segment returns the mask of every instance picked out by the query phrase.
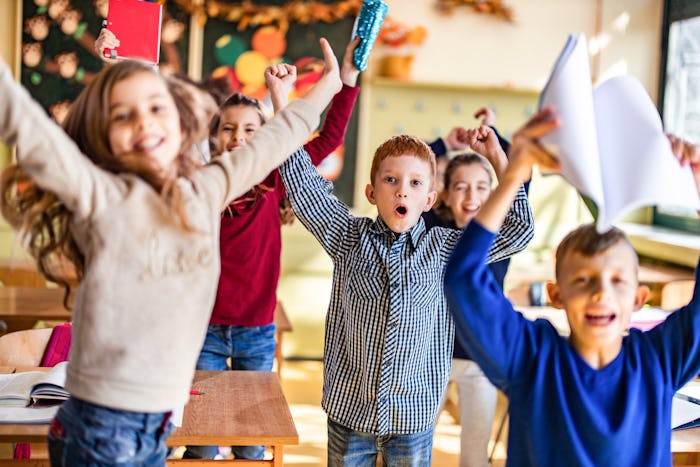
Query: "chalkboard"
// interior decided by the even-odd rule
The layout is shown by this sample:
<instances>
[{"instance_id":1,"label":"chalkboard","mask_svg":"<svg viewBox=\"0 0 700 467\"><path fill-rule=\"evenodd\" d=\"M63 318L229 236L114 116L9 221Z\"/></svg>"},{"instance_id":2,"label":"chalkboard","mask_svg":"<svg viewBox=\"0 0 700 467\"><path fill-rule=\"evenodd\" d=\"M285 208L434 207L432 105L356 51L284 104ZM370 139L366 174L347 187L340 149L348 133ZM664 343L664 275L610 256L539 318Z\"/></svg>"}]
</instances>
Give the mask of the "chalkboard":
<instances>
[{"instance_id":1,"label":"chalkboard","mask_svg":"<svg viewBox=\"0 0 700 467\"><path fill-rule=\"evenodd\" d=\"M215 18L208 18L204 28L204 47L202 59L202 77L224 73L223 69L227 67L235 69L235 61L243 53L252 51L252 40L258 28L246 28L238 31L238 24L225 21ZM318 40L322 37L328 39L340 63L346 46L351 36L354 20L353 16L331 23L318 22L311 24L291 23L285 37L286 47L279 59L287 63L294 63L305 57L314 57L320 62L322 55ZM346 135L344 147L338 151L341 157L342 169L337 176L324 173L322 166L320 171L334 183L335 194L348 205L352 206L357 146L358 108L353 111ZM241 84L241 92L260 98L259 89ZM256 76L262 73L262 68L255 67ZM265 3L276 4L271 1Z\"/></svg>"}]
</instances>

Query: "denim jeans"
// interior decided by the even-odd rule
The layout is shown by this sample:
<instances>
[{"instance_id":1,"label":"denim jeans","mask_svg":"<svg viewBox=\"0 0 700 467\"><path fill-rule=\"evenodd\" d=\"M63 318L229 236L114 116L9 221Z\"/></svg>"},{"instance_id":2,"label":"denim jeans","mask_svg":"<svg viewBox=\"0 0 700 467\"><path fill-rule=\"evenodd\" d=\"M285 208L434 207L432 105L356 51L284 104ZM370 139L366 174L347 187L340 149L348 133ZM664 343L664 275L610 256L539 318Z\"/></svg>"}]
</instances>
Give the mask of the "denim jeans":
<instances>
[{"instance_id":1,"label":"denim jeans","mask_svg":"<svg viewBox=\"0 0 700 467\"><path fill-rule=\"evenodd\" d=\"M431 465L433 428L422 432L405 435L389 435L381 436L352 430L328 419L328 457L327 462L329 467L375 467L378 452L382 453L383 466L402 467L423 467Z\"/></svg>"},{"instance_id":2,"label":"denim jeans","mask_svg":"<svg viewBox=\"0 0 700 467\"><path fill-rule=\"evenodd\" d=\"M274 323L266 326L249 326L209 325L205 340L197 362L197 370L229 370L228 359L231 358L231 370L263 371L271 371L273 366L276 343L275 336L276 326ZM218 452L218 446L188 446L182 458L193 459L213 459ZM236 458L247 459L262 459L264 455L264 446L232 446L232 452Z\"/></svg>"},{"instance_id":3,"label":"denim jeans","mask_svg":"<svg viewBox=\"0 0 700 467\"><path fill-rule=\"evenodd\" d=\"M89 467L100 466L139 467L164 466L168 450L165 443L172 430L172 425L169 420L171 412L161 413L140 413L106 408L74 398L70 398L62 404L51 423L48 439L50 462L53 467Z\"/></svg>"}]
</instances>

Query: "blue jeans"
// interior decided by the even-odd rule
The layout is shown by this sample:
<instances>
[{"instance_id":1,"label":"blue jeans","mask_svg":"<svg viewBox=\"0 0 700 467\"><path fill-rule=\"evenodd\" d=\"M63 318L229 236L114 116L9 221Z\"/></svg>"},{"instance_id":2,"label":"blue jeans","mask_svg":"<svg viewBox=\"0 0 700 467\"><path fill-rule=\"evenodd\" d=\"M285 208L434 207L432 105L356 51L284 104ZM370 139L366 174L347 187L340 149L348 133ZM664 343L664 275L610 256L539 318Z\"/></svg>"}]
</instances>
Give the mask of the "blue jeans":
<instances>
[{"instance_id":1,"label":"blue jeans","mask_svg":"<svg viewBox=\"0 0 700 467\"><path fill-rule=\"evenodd\" d=\"M61 405L51 424L48 439L50 462L53 467L89 467L100 466L139 467L164 466L168 450L165 443L172 430L172 425L169 420L171 412L161 413L142 413L111 409L74 398L70 398Z\"/></svg>"},{"instance_id":2,"label":"blue jeans","mask_svg":"<svg viewBox=\"0 0 700 467\"><path fill-rule=\"evenodd\" d=\"M405 435L387 435L381 436L352 430L328 419L328 456L327 463L329 467L343 466L348 467L375 467L378 452L382 453L383 466L410 467L423 467L431 465L433 429L417 433Z\"/></svg>"},{"instance_id":3,"label":"blue jeans","mask_svg":"<svg viewBox=\"0 0 700 467\"><path fill-rule=\"evenodd\" d=\"M232 359L230 370L264 371L271 371L273 366L276 343L275 336L276 326L274 323L266 326L248 326L209 325L205 340L197 362L197 370L229 370L228 359ZM191 459L213 459L218 452L218 446L188 446L182 458ZM265 446L232 446L232 451L236 458L247 459L263 459Z\"/></svg>"}]
</instances>

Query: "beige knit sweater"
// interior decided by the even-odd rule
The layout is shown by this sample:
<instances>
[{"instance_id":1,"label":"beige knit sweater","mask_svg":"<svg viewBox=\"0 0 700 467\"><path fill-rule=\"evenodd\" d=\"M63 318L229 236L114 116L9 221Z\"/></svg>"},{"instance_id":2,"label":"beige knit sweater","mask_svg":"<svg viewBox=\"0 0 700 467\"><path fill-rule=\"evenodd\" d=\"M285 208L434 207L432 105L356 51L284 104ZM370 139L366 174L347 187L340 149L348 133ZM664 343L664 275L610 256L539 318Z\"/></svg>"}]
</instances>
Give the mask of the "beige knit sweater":
<instances>
[{"instance_id":1,"label":"beige knit sweater","mask_svg":"<svg viewBox=\"0 0 700 467\"><path fill-rule=\"evenodd\" d=\"M258 131L248 145L200 169L191 179L178 179L184 194L187 213L200 229L193 232L184 231L169 212L159 194L147 183L132 174L113 175L98 168L85 157L62 129L50 120L44 111L13 78L7 66L0 59L0 140L18 147L18 161L40 186L57 194L75 216L71 229L86 259L85 276L77 292L73 312L73 333L66 387L75 397L110 408L142 412L162 412L180 406L187 401L197 358L202 345L215 296L219 272L219 238L220 212L231 201L259 182L304 142L318 124L319 116L307 102L296 100Z\"/></svg>"}]
</instances>

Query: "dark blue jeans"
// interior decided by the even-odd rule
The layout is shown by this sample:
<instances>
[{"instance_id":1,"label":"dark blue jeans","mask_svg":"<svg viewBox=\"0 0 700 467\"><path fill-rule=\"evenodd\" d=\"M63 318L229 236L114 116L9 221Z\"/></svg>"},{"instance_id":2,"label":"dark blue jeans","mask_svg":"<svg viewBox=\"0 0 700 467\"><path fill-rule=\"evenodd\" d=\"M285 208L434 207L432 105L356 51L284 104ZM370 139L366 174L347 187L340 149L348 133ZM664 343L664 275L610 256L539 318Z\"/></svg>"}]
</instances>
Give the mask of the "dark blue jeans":
<instances>
[{"instance_id":1,"label":"dark blue jeans","mask_svg":"<svg viewBox=\"0 0 700 467\"><path fill-rule=\"evenodd\" d=\"M52 467L83 467L108 466L131 467L161 467L165 465L168 450L165 443L172 430L172 425L169 420L171 412L161 413L142 413L111 409L93 404L75 398L71 398L62 404L51 424L48 438L49 454Z\"/></svg>"},{"instance_id":2,"label":"dark blue jeans","mask_svg":"<svg viewBox=\"0 0 700 467\"><path fill-rule=\"evenodd\" d=\"M405 435L391 435L379 436L374 434L361 432L350 429L328 419L328 455L327 462L329 467L375 467L378 453L382 452L383 466L402 467L424 467L431 465L433 429L417 433Z\"/></svg>"},{"instance_id":3,"label":"dark blue jeans","mask_svg":"<svg viewBox=\"0 0 700 467\"><path fill-rule=\"evenodd\" d=\"M232 370L263 371L271 371L273 366L276 343L275 338L276 326L274 323L266 326L249 326L209 325L205 340L197 362L197 370L229 370L228 361L230 357ZM182 458L191 459L213 459L218 452L218 446L188 446ZM265 446L232 446L232 452L236 458L245 459L263 459Z\"/></svg>"}]
</instances>

